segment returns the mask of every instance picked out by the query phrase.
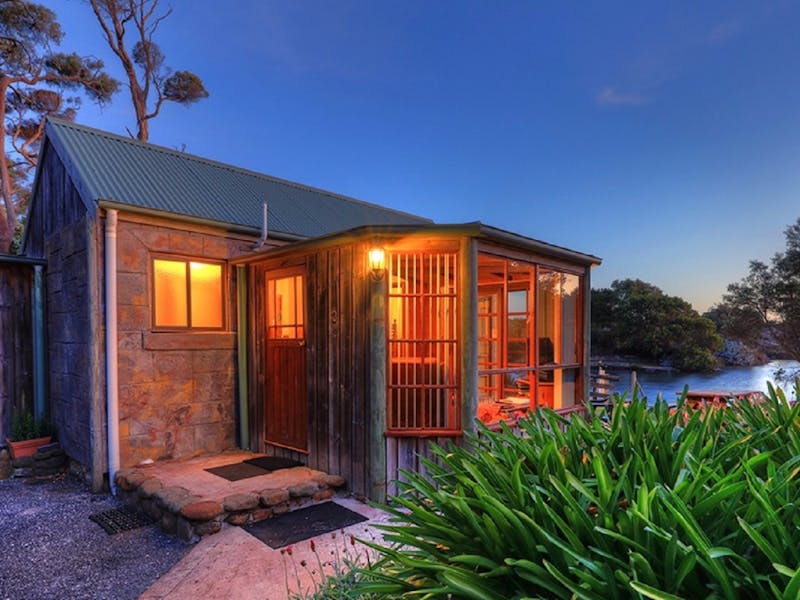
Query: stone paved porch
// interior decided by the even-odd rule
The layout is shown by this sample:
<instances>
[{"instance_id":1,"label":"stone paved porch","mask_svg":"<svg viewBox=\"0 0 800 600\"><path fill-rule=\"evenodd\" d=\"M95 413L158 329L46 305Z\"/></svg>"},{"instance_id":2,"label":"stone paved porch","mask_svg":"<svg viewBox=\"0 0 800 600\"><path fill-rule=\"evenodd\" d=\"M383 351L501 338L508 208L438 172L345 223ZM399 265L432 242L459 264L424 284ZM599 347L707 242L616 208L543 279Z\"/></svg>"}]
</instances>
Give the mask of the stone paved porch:
<instances>
[{"instance_id":1,"label":"stone paved porch","mask_svg":"<svg viewBox=\"0 0 800 600\"><path fill-rule=\"evenodd\" d=\"M119 495L130 504L139 507L157 521L165 531L189 542L195 542L205 536L216 533L226 526L241 526L277 515L299 507L327 500L344 488L345 482L343 478L303 466L277 470L267 474L231 482L204 469L235 463L262 455L245 451L236 450L214 455L196 457L186 460L157 462L118 471L115 478Z\"/></svg>"}]
</instances>

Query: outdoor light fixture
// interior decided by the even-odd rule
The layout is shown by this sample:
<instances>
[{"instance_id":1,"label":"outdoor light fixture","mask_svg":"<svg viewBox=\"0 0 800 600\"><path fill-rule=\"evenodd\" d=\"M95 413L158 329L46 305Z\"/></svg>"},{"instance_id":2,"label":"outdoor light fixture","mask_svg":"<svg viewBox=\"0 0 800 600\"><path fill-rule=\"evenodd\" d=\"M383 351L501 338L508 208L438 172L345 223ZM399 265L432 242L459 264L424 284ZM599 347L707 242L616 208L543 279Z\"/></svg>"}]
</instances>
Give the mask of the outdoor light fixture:
<instances>
[{"instance_id":1,"label":"outdoor light fixture","mask_svg":"<svg viewBox=\"0 0 800 600\"><path fill-rule=\"evenodd\" d=\"M386 267L385 260L385 252L383 248L374 247L368 251L368 265L371 278L376 281L380 281L384 276Z\"/></svg>"}]
</instances>

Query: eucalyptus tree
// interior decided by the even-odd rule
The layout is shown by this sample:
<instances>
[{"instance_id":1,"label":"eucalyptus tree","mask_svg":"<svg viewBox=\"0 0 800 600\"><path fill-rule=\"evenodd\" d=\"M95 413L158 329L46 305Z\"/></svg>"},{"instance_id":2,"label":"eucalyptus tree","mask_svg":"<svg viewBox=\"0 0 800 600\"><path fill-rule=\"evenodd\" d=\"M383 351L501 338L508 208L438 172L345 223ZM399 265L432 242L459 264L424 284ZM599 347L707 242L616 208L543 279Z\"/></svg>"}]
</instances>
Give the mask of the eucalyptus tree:
<instances>
[{"instance_id":1,"label":"eucalyptus tree","mask_svg":"<svg viewBox=\"0 0 800 600\"><path fill-rule=\"evenodd\" d=\"M0 193L3 217L0 221L0 252L7 251L18 228L29 194L28 185L32 171L38 161L40 144L43 137L45 119L50 116L73 119L81 101L80 96L67 95L71 92L80 92L100 103L108 101L117 89L119 83L108 75L101 60L58 51L63 35L55 13L47 7L25 0L0 0L0 137L4 142L4 150L0 157Z\"/></svg>"},{"instance_id":2,"label":"eucalyptus tree","mask_svg":"<svg viewBox=\"0 0 800 600\"><path fill-rule=\"evenodd\" d=\"M189 71L174 71L165 64L165 57L160 47L153 39L159 25L172 13L171 9L158 13L158 0L89 0L95 15L110 48L119 59L126 77L137 122L137 139L147 141L149 137L149 121L158 115L164 102L175 102L185 106L209 96L200 77Z\"/></svg>"}]
</instances>

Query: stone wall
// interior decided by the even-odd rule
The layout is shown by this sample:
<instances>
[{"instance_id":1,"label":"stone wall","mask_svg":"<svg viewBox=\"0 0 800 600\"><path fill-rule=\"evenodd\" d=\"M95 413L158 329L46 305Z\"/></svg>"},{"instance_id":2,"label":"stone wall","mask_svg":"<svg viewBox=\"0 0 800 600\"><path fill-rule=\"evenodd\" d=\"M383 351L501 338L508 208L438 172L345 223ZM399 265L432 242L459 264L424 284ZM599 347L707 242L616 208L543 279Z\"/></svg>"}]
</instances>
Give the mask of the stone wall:
<instances>
[{"instance_id":1,"label":"stone wall","mask_svg":"<svg viewBox=\"0 0 800 600\"><path fill-rule=\"evenodd\" d=\"M151 256L155 253L200 259L225 260L248 251L253 242L234 237L223 237L210 230L200 231L177 228L164 222L128 219L120 213L118 232L118 293L120 440L121 467L132 466L146 459L175 459L216 452L235 446L236 400L235 339L235 290L232 272L228 272L226 293L227 325L224 332L152 332L151 327Z\"/></svg>"}]
</instances>

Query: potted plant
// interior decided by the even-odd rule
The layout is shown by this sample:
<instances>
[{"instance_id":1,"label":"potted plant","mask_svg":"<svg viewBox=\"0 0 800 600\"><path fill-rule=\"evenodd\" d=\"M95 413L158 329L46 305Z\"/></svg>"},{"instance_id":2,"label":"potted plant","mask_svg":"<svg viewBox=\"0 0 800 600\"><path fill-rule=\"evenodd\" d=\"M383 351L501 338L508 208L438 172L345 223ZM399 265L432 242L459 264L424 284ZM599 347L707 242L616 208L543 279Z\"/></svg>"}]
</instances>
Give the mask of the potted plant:
<instances>
[{"instance_id":1,"label":"potted plant","mask_svg":"<svg viewBox=\"0 0 800 600\"><path fill-rule=\"evenodd\" d=\"M50 443L52 439L52 430L48 422L44 420L38 420L29 412L13 416L11 426L11 437L6 440L10 448L12 457L15 459L34 455L39 447L43 446Z\"/></svg>"}]
</instances>

